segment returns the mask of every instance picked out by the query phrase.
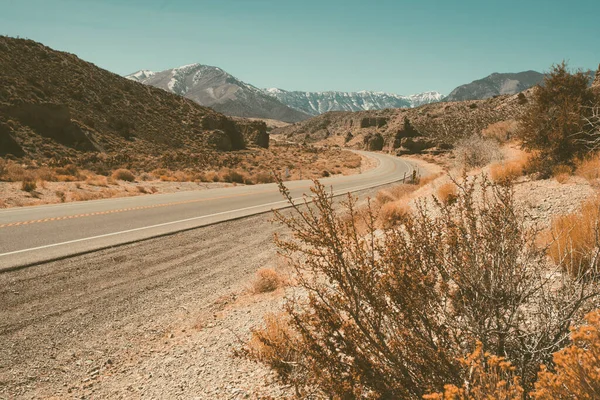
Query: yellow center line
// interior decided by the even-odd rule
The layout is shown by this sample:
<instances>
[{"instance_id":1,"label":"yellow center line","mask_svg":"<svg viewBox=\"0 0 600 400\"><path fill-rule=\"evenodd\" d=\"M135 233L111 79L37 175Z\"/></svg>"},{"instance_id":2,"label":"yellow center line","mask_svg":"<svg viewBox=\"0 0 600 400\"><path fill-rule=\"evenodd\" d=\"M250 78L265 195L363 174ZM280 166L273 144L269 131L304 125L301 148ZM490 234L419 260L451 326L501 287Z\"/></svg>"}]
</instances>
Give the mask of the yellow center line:
<instances>
[{"instance_id":1,"label":"yellow center line","mask_svg":"<svg viewBox=\"0 0 600 400\"><path fill-rule=\"evenodd\" d=\"M0 224L0 228L15 227L24 225L41 223L88 217L133 211L165 207L179 205L203 202L207 201L241 197L259 194L274 192L273 190L266 190L264 191L242 194L231 195L208 198L201 199L197 199L174 202L152 205L131 207L119 209L100 211L80 214L63 216L34 220L13 222L4 224Z\"/></svg>"}]
</instances>

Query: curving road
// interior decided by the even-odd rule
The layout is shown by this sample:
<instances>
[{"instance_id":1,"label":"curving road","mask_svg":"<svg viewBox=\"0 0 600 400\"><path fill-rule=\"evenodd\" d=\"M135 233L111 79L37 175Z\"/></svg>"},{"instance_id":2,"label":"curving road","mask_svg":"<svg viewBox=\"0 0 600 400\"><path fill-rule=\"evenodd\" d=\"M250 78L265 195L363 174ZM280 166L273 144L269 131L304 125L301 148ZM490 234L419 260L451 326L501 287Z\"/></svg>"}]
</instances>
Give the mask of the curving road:
<instances>
[{"instance_id":1,"label":"curving road","mask_svg":"<svg viewBox=\"0 0 600 400\"><path fill-rule=\"evenodd\" d=\"M282 208L287 206L275 184L264 184L174 193L20 208L0 211L0 272L12 270L40 263L163 235ZM322 179L322 183L333 188L336 195L374 187L398 181L415 169L410 163L397 157L377 153L357 152L376 159L378 166L362 174ZM293 197L298 199L308 192L312 182L305 180L285 183Z\"/></svg>"}]
</instances>

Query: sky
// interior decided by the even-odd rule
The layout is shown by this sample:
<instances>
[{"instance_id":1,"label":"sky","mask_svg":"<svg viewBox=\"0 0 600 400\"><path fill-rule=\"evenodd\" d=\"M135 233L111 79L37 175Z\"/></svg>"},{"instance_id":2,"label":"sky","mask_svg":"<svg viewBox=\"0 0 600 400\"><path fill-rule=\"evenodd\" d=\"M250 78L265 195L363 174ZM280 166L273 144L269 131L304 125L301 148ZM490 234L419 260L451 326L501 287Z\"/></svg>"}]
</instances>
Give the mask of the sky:
<instances>
[{"instance_id":1,"label":"sky","mask_svg":"<svg viewBox=\"0 0 600 400\"><path fill-rule=\"evenodd\" d=\"M346 91L370 90L391 92L405 95L433 90L447 94L458 85L482 78L494 72L547 71L552 64L566 60L572 68L596 69L600 61L600 26L597 0L461 0L85 0L0 0L0 34L32 39L58 50L69 52L110 71L124 75L143 69L158 71L192 63L217 66L246 82L262 88L276 87L288 90L317 91L333 90Z\"/></svg>"}]
</instances>

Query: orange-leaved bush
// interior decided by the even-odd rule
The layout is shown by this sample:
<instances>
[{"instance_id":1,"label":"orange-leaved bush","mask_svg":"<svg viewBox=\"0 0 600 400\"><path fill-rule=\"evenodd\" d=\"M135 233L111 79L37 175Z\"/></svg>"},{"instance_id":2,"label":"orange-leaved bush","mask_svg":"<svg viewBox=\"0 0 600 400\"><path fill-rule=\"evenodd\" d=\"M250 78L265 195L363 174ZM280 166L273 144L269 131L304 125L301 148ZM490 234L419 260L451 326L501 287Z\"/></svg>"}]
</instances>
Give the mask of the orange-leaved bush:
<instances>
[{"instance_id":1,"label":"orange-leaved bush","mask_svg":"<svg viewBox=\"0 0 600 400\"><path fill-rule=\"evenodd\" d=\"M316 181L311 204L295 204L283 184L280 188L292 205L292 214L275 212L277 219L290 228L293 237L275 238L280 250L296 271L296 281L307 296L287 301L286 310L294 340L285 342L303 356L283 364L277 358L279 341L272 342L274 359L262 359L278 371L304 395L313 389L333 398L419 398L426 394L444 391L445 384L460 387L467 377L465 369L459 360L469 355L480 341L483 351L502 357L515 367L513 372L526 392L532 387L540 364L552 362L552 353L565 346L572 321L592 308L591 302L598 294L598 288L587 279L572 279L556 268L548 270L545 249L536 247L537 232L528 230L523 217L516 209L511 185L497 185L484 177L467 180L464 175L454 201L443 203L435 199L418 202L414 211L406 214L399 225L376 229L377 214L369 207L363 218L368 227L366 234L356 228L356 200L349 195L343 215L334 207L332 194ZM286 367L281 372L277 365Z\"/></svg>"},{"instance_id":2,"label":"orange-leaved bush","mask_svg":"<svg viewBox=\"0 0 600 400\"><path fill-rule=\"evenodd\" d=\"M573 330L571 334L572 345L555 353L553 358L554 364L553 369L543 368L535 385L535 391L531 393L532 398L542 400L567 399L600 399L600 309L587 315L585 324Z\"/></svg>"}]
</instances>

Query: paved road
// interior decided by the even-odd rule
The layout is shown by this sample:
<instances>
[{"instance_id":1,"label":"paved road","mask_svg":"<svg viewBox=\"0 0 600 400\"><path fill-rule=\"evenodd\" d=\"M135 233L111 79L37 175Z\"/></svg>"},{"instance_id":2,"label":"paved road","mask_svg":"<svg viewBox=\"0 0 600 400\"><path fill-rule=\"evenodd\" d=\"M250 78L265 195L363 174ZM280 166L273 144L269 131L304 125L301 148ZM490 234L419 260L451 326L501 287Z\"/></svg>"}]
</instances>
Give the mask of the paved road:
<instances>
[{"instance_id":1,"label":"paved road","mask_svg":"<svg viewBox=\"0 0 600 400\"><path fill-rule=\"evenodd\" d=\"M266 184L174 193L61 204L4 210L0 211L0 272L131 242L264 212L274 209L286 207L287 203L283 200L275 184ZM334 193L341 194L395 182L410 174L413 166L405 160L382 154L361 152L378 160L378 166L362 174L322 179L322 183L333 187ZM312 182L305 180L286 183L294 199L299 197L308 192Z\"/></svg>"}]
</instances>

